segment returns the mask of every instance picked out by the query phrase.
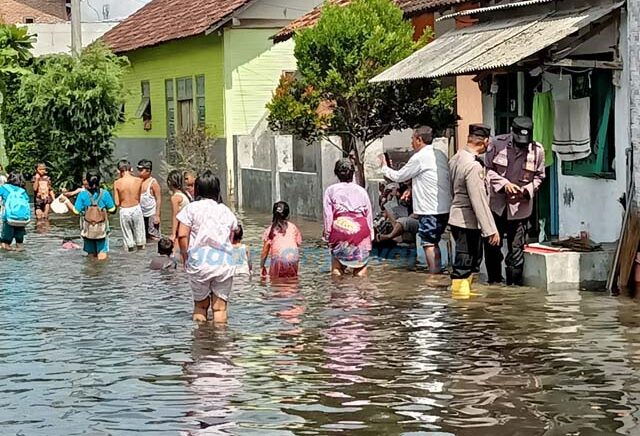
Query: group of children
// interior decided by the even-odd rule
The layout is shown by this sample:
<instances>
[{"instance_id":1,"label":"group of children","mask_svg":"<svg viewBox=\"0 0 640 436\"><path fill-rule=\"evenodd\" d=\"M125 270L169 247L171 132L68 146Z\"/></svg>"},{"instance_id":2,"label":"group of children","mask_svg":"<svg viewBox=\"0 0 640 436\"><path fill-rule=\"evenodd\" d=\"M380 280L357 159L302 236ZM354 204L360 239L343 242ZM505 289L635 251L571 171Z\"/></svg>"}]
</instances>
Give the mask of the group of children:
<instances>
[{"instance_id":1,"label":"group of children","mask_svg":"<svg viewBox=\"0 0 640 436\"><path fill-rule=\"evenodd\" d=\"M113 195L103 187L100 174L92 171L86 173L82 187L70 192L64 190L57 198L45 164L38 164L33 178L35 215L38 220L47 220L55 201L65 205L68 210L79 216L84 251L99 260L107 260L109 249L109 215L119 210L123 241L127 250L144 249L148 241L157 241L159 256L151 261L151 268L159 270L177 269L176 256L179 252L192 289L194 304L194 320L206 321L209 307L213 309L214 321L224 321L226 317L226 305L234 276L251 274L253 270L249 248L242 242L244 232L235 215L224 203L222 199L219 179L209 170L197 176L192 172L170 171L165 182L169 190L172 216L170 232L163 237L160 231L162 195L159 183L152 175L152 162L143 158L137 165L138 174L134 176L131 164L124 159L118 163L118 177L113 186ZM275 278L291 278L298 276L299 250L302 240L300 230L288 220L290 211L287 202L277 202L273 207L273 223L264 231L260 263L261 276ZM14 241L17 249L22 249L27 224L31 221L30 199L25 188L25 179L18 173L10 173L6 184L0 186L0 198L3 203L1 244L8 251ZM80 248L68 238L63 241L63 249ZM75 202L71 202L70 197L76 197Z\"/></svg>"},{"instance_id":2,"label":"group of children","mask_svg":"<svg viewBox=\"0 0 640 436\"><path fill-rule=\"evenodd\" d=\"M0 247L7 251L22 250L27 226L31 220L30 198L25 188L26 181L20 172L12 172L6 177L2 176L0 183L0 198L2 206L2 229L0 235ZM35 214L38 220L47 218L55 196L50 178L47 174L47 168L43 162L36 165L36 170L33 180Z\"/></svg>"}]
</instances>

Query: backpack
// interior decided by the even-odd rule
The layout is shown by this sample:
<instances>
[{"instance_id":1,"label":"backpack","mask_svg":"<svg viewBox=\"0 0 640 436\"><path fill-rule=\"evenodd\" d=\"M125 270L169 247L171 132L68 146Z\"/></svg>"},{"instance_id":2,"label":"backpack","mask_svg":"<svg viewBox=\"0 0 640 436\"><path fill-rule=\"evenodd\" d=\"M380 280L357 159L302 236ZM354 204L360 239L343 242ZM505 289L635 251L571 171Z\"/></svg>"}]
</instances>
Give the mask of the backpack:
<instances>
[{"instance_id":1,"label":"backpack","mask_svg":"<svg viewBox=\"0 0 640 436\"><path fill-rule=\"evenodd\" d=\"M30 222L31 216L31 212L29 203L25 198L25 193L24 189L7 184L5 188L10 191L4 204L4 208L5 212L4 216L7 223L14 227L25 227Z\"/></svg>"},{"instance_id":2,"label":"backpack","mask_svg":"<svg viewBox=\"0 0 640 436\"><path fill-rule=\"evenodd\" d=\"M101 189L97 200L93 198L93 194L89 193L90 205L85 212L82 222L81 236L87 239L97 240L106 238L108 225L107 212L105 209L100 208L99 204L104 191Z\"/></svg>"}]
</instances>

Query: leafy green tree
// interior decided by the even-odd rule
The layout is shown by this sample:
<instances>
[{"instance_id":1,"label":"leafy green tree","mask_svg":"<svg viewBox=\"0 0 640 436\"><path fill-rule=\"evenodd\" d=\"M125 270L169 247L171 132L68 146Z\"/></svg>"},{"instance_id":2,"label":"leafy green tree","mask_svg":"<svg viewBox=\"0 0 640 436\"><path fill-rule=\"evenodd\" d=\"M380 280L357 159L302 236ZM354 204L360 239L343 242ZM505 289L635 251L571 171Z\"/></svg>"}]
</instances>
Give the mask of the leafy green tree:
<instances>
[{"instance_id":1,"label":"leafy green tree","mask_svg":"<svg viewBox=\"0 0 640 436\"><path fill-rule=\"evenodd\" d=\"M379 83L369 83L370 79L411 54L425 44L433 34L429 31L418 41L413 41L414 27L404 19L402 10L389 0L355 0L344 8L328 2L324 5L322 15L316 26L298 32L295 38L295 54L299 70L296 76L283 76L272 100L267 106L270 112L268 120L271 130L294 135L308 142L334 135L341 135L346 151L355 150L357 166L363 172L363 159L367 147L393 130L413 127L419 124L427 124L439 131L455 125L456 119L453 109L455 92L441 88L438 81L425 80Z\"/></svg>"},{"instance_id":2,"label":"leafy green tree","mask_svg":"<svg viewBox=\"0 0 640 436\"><path fill-rule=\"evenodd\" d=\"M121 115L121 110L126 93L123 80L128 64L125 58L118 57L100 44L94 44L83 51L78 58L66 54L46 56L36 62L32 71L22 77L16 102L17 108L12 124L17 133L12 139L9 156L13 166L26 173L33 172L35 162L44 161L52 168L50 172L56 186L79 184L85 172L90 168L103 169L110 163L113 150L112 135ZM32 126L21 133L17 131L28 124Z\"/></svg>"},{"instance_id":3,"label":"leafy green tree","mask_svg":"<svg viewBox=\"0 0 640 436\"><path fill-rule=\"evenodd\" d=\"M0 24L0 164L5 169L8 164L5 139L3 110L6 106L5 102L8 98L17 88L18 80L19 76L28 72L26 68L31 62L32 58L31 52L34 40L32 36L28 34L28 28L20 28L14 25Z\"/></svg>"}]
</instances>

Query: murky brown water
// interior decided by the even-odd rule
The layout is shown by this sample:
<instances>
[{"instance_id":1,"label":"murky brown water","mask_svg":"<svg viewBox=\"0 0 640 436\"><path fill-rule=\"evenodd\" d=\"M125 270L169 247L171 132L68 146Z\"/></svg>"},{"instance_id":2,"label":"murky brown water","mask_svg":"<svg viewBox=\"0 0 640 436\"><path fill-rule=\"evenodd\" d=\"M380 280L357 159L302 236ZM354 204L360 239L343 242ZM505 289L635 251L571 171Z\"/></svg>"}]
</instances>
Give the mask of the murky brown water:
<instances>
[{"instance_id":1,"label":"murky brown water","mask_svg":"<svg viewBox=\"0 0 640 436\"><path fill-rule=\"evenodd\" d=\"M146 267L153 251L125 255L113 240L111 260L101 265L83 258L82 252L59 251L62 236L76 233L72 221L55 221L46 234L29 234L26 253L0 256L0 434L46 435L167 434L306 434L553 435L640 434L638 425L640 398L640 312L635 301L592 293L560 292L551 294L533 289L479 288L478 295L468 300L454 300L444 286L428 285L424 275L386 263L374 263L369 280L330 279L317 224L302 224L306 249L299 282L275 286L257 281L237 287L231 303L229 325L224 328L190 322L191 296L183 275L152 272ZM252 215L245 220L247 240L256 250L266 218Z\"/></svg>"}]
</instances>

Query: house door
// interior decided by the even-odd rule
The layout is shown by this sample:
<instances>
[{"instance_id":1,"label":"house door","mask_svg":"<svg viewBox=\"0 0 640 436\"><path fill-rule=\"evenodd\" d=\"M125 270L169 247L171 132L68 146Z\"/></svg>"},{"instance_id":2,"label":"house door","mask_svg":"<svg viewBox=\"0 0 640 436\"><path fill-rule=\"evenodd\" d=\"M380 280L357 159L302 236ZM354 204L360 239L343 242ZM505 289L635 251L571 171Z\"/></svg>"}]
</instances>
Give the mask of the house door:
<instances>
[{"instance_id":1,"label":"house door","mask_svg":"<svg viewBox=\"0 0 640 436\"><path fill-rule=\"evenodd\" d=\"M497 84L498 88L494 98L495 135L499 135L509 133L513 119L525 113L523 108L519 106L520 98L520 92L518 84L518 73L511 73L507 74L501 74L494 77Z\"/></svg>"},{"instance_id":2,"label":"house door","mask_svg":"<svg viewBox=\"0 0 640 436\"><path fill-rule=\"evenodd\" d=\"M184 100L179 102L179 129L181 132L185 132L189 133L193 131L194 121L194 113L193 100Z\"/></svg>"},{"instance_id":3,"label":"house door","mask_svg":"<svg viewBox=\"0 0 640 436\"><path fill-rule=\"evenodd\" d=\"M532 77L528 74L515 72L496 76L498 91L494 99L495 135L509 133L513 119L519 116L528 116L532 118L534 93L540 79ZM530 237L536 240L540 232L540 224L544 223L546 237L559 235L559 215L557 169L556 164L546 168L547 177L540 187L535 203L534 212L530 220Z\"/></svg>"}]
</instances>

